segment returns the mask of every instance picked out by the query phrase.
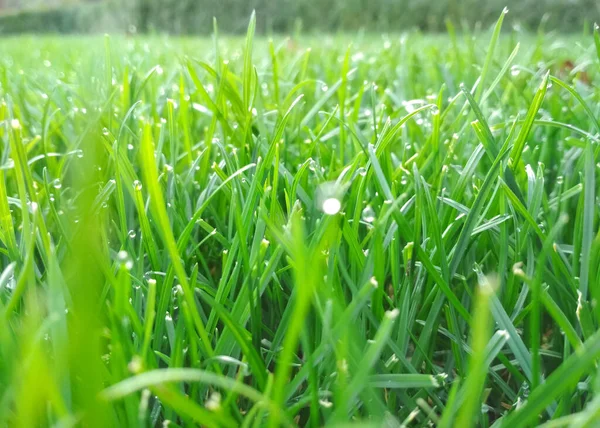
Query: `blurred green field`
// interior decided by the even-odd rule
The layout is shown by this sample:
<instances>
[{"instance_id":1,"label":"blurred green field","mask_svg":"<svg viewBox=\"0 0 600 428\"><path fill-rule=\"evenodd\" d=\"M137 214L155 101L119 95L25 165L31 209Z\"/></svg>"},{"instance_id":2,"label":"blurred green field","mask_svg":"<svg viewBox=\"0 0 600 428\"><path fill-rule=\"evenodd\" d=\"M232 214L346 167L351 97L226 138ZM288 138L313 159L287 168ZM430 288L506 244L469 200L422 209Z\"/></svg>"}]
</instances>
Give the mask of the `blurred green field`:
<instances>
[{"instance_id":1,"label":"blurred green field","mask_svg":"<svg viewBox=\"0 0 600 428\"><path fill-rule=\"evenodd\" d=\"M505 27L533 31L539 30L578 33L600 20L600 3L594 0L415 0L175 0L1 0L0 5L0 34L39 33L121 33L210 35L213 27L212 20L216 18L223 33L244 34L250 13L257 11L257 34L287 34L301 31L311 33L355 32L361 30L378 33L411 31L417 29L430 32L446 32L449 22L462 29L485 28L492 25L506 6L511 12L505 19Z\"/></svg>"},{"instance_id":2,"label":"blurred green field","mask_svg":"<svg viewBox=\"0 0 600 428\"><path fill-rule=\"evenodd\" d=\"M600 134L600 36L589 31L576 36L508 31L500 36L503 14L495 28L433 36L421 33L255 38L253 19L246 37L179 38L167 37L13 37L0 44L0 330L0 426L141 426L421 426L460 427L596 426L600 412L599 334L600 244L597 176Z\"/></svg>"}]
</instances>

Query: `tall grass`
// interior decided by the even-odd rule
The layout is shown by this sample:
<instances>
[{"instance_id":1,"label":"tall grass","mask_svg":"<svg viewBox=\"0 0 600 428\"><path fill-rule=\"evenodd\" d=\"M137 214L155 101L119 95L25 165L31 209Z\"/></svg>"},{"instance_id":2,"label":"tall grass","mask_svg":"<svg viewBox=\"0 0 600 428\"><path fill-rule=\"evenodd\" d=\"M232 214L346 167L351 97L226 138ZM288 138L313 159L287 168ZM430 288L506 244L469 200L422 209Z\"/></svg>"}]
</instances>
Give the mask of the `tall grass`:
<instances>
[{"instance_id":1,"label":"tall grass","mask_svg":"<svg viewBox=\"0 0 600 428\"><path fill-rule=\"evenodd\" d=\"M594 426L599 411L597 367L600 350L598 197L600 35L594 39L511 33L500 37L504 14L485 38L450 31L448 36L419 35L298 38L293 40L254 38L255 21L252 17L246 38L218 38L215 24L213 40L150 38L19 38L3 42L0 79L0 316L0 424L7 426L319 426L323 425L424 426Z\"/></svg>"}]
</instances>

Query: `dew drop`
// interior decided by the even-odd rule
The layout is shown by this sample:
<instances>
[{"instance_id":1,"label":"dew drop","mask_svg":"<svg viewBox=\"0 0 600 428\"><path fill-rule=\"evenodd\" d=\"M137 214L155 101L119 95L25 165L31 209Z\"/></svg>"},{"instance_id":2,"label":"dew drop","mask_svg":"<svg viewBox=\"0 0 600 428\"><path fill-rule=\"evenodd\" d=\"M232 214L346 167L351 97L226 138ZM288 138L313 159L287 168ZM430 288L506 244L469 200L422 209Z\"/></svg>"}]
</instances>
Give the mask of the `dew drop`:
<instances>
[{"instance_id":1,"label":"dew drop","mask_svg":"<svg viewBox=\"0 0 600 428\"><path fill-rule=\"evenodd\" d=\"M133 267L133 261L130 256L128 252L121 250L117 255L117 259L120 265L124 267L128 270L131 270Z\"/></svg>"},{"instance_id":2,"label":"dew drop","mask_svg":"<svg viewBox=\"0 0 600 428\"><path fill-rule=\"evenodd\" d=\"M336 198L328 198L324 200L322 205L322 209L324 213L330 215L334 215L338 213L340 211L341 207L341 202Z\"/></svg>"},{"instance_id":3,"label":"dew drop","mask_svg":"<svg viewBox=\"0 0 600 428\"><path fill-rule=\"evenodd\" d=\"M11 276L5 286L10 290L14 290L15 289L17 284L16 280L14 276Z\"/></svg>"},{"instance_id":4,"label":"dew drop","mask_svg":"<svg viewBox=\"0 0 600 428\"><path fill-rule=\"evenodd\" d=\"M375 219L375 213L373 209L369 204L362 212L362 220L368 223L372 223Z\"/></svg>"},{"instance_id":5,"label":"dew drop","mask_svg":"<svg viewBox=\"0 0 600 428\"><path fill-rule=\"evenodd\" d=\"M331 181L333 182L325 182L320 184L317 190L316 207L328 215L335 215L341 210L341 202L343 198L344 188L339 183Z\"/></svg>"}]
</instances>

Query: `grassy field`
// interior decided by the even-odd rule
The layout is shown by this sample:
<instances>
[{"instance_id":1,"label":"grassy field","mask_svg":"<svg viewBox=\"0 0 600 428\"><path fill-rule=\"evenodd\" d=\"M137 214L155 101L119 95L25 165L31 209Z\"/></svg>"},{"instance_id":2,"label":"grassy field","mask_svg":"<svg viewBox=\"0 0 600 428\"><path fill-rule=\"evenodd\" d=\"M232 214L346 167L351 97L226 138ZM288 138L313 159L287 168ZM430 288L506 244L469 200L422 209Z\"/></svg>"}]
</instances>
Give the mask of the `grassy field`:
<instances>
[{"instance_id":1,"label":"grassy field","mask_svg":"<svg viewBox=\"0 0 600 428\"><path fill-rule=\"evenodd\" d=\"M107 37L17 38L2 40L0 54L0 427L204 426L209 427L348 426L528 427L596 426L600 413L598 363L600 356L600 248L597 165L600 148L600 36L500 33L502 16L494 30L429 37L418 33L253 40L253 20L245 38L184 39Z\"/></svg>"}]
</instances>

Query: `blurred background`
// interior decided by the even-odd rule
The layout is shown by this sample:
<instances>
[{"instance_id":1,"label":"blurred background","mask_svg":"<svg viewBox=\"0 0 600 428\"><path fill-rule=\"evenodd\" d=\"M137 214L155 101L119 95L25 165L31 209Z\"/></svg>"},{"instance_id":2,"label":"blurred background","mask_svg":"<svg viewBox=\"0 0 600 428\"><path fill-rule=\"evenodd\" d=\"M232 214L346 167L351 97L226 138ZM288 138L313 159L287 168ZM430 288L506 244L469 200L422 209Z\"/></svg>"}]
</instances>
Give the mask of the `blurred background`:
<instances>
[{"instance_id":1,"label":"blurred background","mask_svg":"<svg viewBox=\"0 0 600 428\"><path fill-rule=\"evenodd\" d=\"M245 31L250 13L254 9L257 13L257 31L262 33L317 32L344 32L360 30L375 32L399 32L416 29L434 32L445 31L448 21L459 27L473 28L479 25L486 26L495 21L505 5L510 11L505 22L511 26L530 31L541 29L568 32L577 32L588 29L596 21L600 21L600 1L596 0L303 0L0 0L0 34L35 33L135 33L208 34L213 30L212 19L216 16L220 31L226 33L240 33Z\"/></svg>"}]
</instances>

